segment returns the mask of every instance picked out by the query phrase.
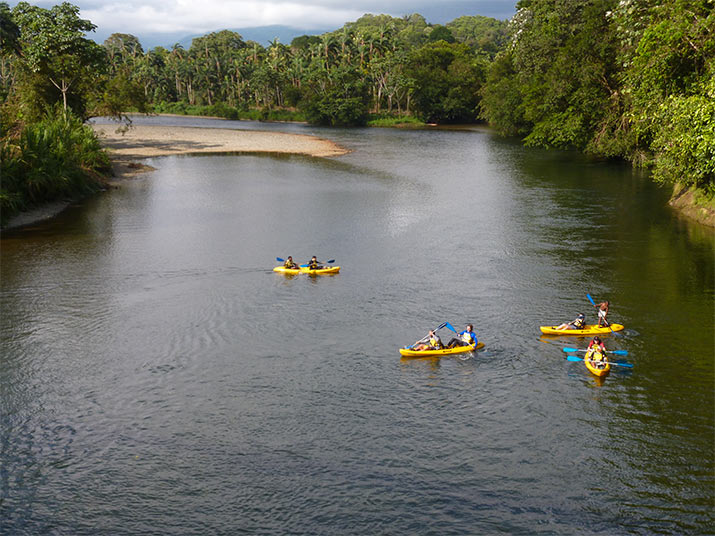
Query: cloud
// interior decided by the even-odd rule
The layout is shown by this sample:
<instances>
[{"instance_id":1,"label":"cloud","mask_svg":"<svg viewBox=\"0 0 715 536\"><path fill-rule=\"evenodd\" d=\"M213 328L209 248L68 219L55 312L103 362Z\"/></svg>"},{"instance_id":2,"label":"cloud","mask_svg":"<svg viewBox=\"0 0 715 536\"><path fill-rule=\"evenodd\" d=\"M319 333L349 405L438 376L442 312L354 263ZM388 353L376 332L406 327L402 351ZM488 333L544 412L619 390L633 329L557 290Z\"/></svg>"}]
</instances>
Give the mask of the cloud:
<instances>
[{"instance_id":1,"label":"cloud","mask_svg":"<svg viewBox=\"0 0 715 536\"><path fill-rule=\"evenodd\" d=\"M462 15L482 15L502 19L510 18L515 12L515 0L374 0L68 0L80 8L80 16L96 25L96 32L87 36L100 42L113 33L126 33L138 36L143 43L166 44L191 35L202 35L212 31L278 25L319 33L342 27L345 23L356 20L367 13L379 14L384 13L396 17L416 13L423 15L429 22L442 24ZM48 9L61 1L35 0L32 4ZM17 4L15 0L9 2L11 7Z\"/></svg>"},{"instance_id":2,"label":"cloud","mask_svg":"<svg viewBox=\"0 0 715 536\"><path fill-rule=\"evenodd\" d=\"M81 16L90 20L100 28L120 32L141 34L150 33L202 33L227 28L253 27L280 24L309 29L342 26L346 21L358 19L365 12L349 8L346 2L277 2L237 0L228 1L216 0L176 0L171 2L161 1L123 2L98 4L81 10Z\"/></svg>"}]
</instances>

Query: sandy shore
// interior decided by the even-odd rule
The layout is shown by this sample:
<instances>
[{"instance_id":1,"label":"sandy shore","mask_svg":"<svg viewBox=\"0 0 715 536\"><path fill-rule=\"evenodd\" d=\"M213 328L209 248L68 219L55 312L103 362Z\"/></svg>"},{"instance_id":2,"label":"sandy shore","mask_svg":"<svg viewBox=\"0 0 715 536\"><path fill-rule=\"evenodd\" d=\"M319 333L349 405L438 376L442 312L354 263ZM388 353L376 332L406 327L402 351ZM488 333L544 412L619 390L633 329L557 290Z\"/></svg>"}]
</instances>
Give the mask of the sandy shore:
<instances>
[{"instance_id":1,"label":"sandy shore","mask_svg":"<svg viewBox=\"0 0 715 536\"><path fill-rule=\"evenodd\" d=\"M111 155L123 159L139 159L149 157L197 153L256 152L299 154L320 157L329 157L347 154L347 150L330 141L312 136L273 132L190 127L132 126L126 133L117 133L116 124L95 124L93 126L103 145L109 150Z\"/></svg>"},{"instance_id":2,"label":"sandy shore","mask_svg":"<svg viewBox=\"0 0 715 536\"><path fill-rule=\"evenodd\" d=\"M118 123L101 123L92 125L102 144L109 152L112 163L114 177L110 179L110 183L115 183L154 169L140 162L143 158L181 154L249 152L296 154L319 157L330 157L343 155L349 151L330 141L312 136L273 132L208 128L151 126L135 125L125 132L117 132ZM61 201L47 204L19 214L10 220L2 229L22 227L54 217L70 205L73 201Z\"/></svg>"}]
</instances>

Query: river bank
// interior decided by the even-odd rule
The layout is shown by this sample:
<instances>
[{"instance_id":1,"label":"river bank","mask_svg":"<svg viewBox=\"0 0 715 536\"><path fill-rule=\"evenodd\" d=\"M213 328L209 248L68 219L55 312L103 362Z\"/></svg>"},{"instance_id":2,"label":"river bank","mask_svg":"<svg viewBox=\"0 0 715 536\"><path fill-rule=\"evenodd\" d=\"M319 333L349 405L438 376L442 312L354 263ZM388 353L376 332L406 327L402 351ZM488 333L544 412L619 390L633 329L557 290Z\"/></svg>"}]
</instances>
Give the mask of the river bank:
<instances>
[{"instance_id":1,"label":"river bank","mask_svg":"<svg viewBox=\"0 0 715 536\"><path fill-rule=\"evenodd\" d=\"M688 189L679 184L674 187L673 194L668 204L687 218L712 228L715 228L715 201L706 199L704 195L696 189L692 188Z\"/></svg>"},{"instance_id":2,"label":"river bank","mask_svg":"<svg viewBox=\"0 0 715 536\"><path fill-rule=\"evenodd\" d=\"M210 153L264 153L293 154L317 157L332 157L347 154L348 150L331 141L309 135L213 128L134 125L127 129L117 129L117 123L109 122L105 123L95 122L92 126L102 145L109 153L112 165L112 176L107 178L107 187L115 187L123 181L155 169L140 162L145 158L185 154ZM78 200L70 199L49 203L18 214L8 221L2 230L8 230L28 226L54 217Z\"/></svg>"},{"instance_id":3,"label":"river bank","mask_svg":"<svg viewBox=\"0 0 715 536\"><path fill-rule=\"evenodd\" d=\"M297 154L318 157L331 157L346 154L347 150L328 140L306 135L271 132L193 127L171 127L151 125L134 125L125 131L117 131L115 123L94 123L93 127L104 147L108 149L112 158L122 160L133 160L151 157L198 153L251 152Z\"/></svg>"}]
</instances>

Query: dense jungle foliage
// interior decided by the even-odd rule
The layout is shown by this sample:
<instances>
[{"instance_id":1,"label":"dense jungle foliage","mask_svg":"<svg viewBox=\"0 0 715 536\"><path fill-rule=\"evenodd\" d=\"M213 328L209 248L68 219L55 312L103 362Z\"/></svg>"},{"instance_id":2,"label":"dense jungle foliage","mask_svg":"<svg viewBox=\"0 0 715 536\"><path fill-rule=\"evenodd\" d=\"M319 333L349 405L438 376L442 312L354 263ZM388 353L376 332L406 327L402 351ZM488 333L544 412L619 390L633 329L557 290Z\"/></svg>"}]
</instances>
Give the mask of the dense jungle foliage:
<instances>
[{"instance_id":1,"label":"dense jungle foliage","mask_svg":"<svg viewBox=\"0 0 715 536\"><path fill-rule=\"evenodd\" d=\"M625 158L638 166L650 166L655 180L698 187L712 197L715 193L715 4L712 0L599 0L577 1L549 0L521 0L517 5L518 11L510 23L510 42L491 64L481 106L484 118L504 133L522 137L528 145L577 149L596 156Z\"/></svg>"},{"instance_id":2,"label":"dense jungle foliage","mask_svg":"<svg viewBox=\"0 0 715 536\"><path fill-rule=\"evenodd\" d=\"M87 149L94 134L82 126L83 120L96 115L120 116L128 110L270 120L301 120L328 125L389 125L412 122L449 123L487 121L503 134L519 136L529 145L577 149L601 158L621 158L652 169L655 180L694 186L713 197L715 169L715 0L519 0L516 15L508 22L477 16L464 16L444 25L430 24L418 14L397 18L385 15L366 15L330 33L296 37L288 46L275 40L265 47L226 29L195 38L187 50L179 45L145 50L133 34L113 34L101 46L86 38L95 25L78 17L79 9L68 2L45 9L22 2L12 9L0 2L0 78L2 151L0 197L3 221L14 211L50 197L81 192L96 184L97 173L106 169L107 161ZM76 157L34 158L32 139L56 137L61 123L74 134L62 134L64 140L83 140L82 149L47 143L42 152L76 153ZM88 181L79 185L68 169L83 169ZM50 184L53 176L61 185Z\"/></svg>"}]
</instances>

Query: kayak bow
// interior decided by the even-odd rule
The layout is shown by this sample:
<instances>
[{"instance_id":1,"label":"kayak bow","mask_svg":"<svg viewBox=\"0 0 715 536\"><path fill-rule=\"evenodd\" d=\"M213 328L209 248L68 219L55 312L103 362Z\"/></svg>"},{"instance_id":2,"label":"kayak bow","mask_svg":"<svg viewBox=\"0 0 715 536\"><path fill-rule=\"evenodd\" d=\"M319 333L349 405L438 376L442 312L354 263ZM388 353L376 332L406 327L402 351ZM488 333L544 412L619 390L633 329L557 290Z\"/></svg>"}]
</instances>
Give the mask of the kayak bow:
<instances>
[{"instance_id":1,"label":"kayak bow","mask_svg":"<svg viewBox=\"0 0 715 536\"><path fill-rule=\"evenodd\" d=\"M585 353L584 362L588 370L593 374L599 377L604 376L609 373L611 366L608 362L606 356L600 351L594 348L592 348Z\"/></svg>"}]
</instances>

